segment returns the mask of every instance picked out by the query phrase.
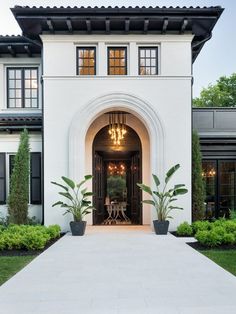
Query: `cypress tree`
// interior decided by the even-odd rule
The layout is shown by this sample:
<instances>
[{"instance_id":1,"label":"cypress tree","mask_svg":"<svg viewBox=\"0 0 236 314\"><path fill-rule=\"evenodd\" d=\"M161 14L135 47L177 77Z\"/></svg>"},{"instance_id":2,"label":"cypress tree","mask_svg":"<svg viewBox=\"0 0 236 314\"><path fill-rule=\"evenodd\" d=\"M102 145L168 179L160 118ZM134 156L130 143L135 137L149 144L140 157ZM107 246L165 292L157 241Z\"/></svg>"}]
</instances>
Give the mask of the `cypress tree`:
<instances>
[{"instance_id":1,"label":"cypress tree","mask_svg":"<svg viewBox=\"0 0 236 314\"><path fill-rule=\"evenodd\" d=\"M28 208L29 186L29 161L30 155L29 138L28 131L25 129L20 136L20 141L17 153L14 158L14 164L12 172L10 179L10 193L8 199L8 206L9 222L17 224L26 224L28 216Z\"/></svg>"},{"instance_id":2,"label":"cypress tree","mask_svg":"<svg viewBox=\"0 0 236 314\"><path fill-rule=\"evenodd\" d=\"M200 148L199 138L197 132L193 130L192 143L192 219L193 221L200 220L204 219L205 215L205 207L204 203L205 199L205 186L204 181L202 175L202 158Z\"/></svg>"}]
</instances>

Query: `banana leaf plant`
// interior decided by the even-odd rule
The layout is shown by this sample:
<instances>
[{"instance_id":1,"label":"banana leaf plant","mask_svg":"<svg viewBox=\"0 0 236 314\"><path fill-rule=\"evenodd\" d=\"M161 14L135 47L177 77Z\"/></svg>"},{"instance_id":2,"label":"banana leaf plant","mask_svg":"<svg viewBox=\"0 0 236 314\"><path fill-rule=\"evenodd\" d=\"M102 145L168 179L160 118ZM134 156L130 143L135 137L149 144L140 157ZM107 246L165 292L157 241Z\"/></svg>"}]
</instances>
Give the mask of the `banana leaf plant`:
<instances>
[{"instance_id":1,"label":"banana leaf plant","mask_svg":"<svg viewBox=\"0 0 236 314\"><path fill-rule=\"evenodd\" d=\"M81 182L77 184L72 180L68 178L63 176L61 177L65 184L61 184L53 181L51 183L61 188L63 190L57 193L63 197L64 197L65 201L58 201L51 206L59 206L65 209L64 215L70 213L74 216L74 221L78 222L83 220L84 216L85 216L91 213L91 211L95 209L91 204L92 203L89 199L93 194L92 192L88 192L86 186L84 189L84 185L88 180L92 179L92 175L86 175Z\"/></svg>"},{"instance_id":2,"label":"banana leaf plant","mask_svg":"<svg viewBox=\"0 0 236 314\"><path fill-rule=\"evenodd\" d=\"M168 171L165 176L165 181L162 190L160 187L160 181L157 176L153 174L152 176L156 186L156 190L152 191L151 187L141 183L137 184L141 190L147 193L151 196L152 200L143 200L142 203L149 204L155 207L158 221L164 221L174 217L170 217L170 212L175 209L183 210L184 209L173 204L177 200L177 196L182 195L187 193L189 191L185 188L185 184L180 184L174 185L174 187L167 190L168 183L176 171L180 168L179 164L174 165L176 166L171 167Z\"/></svg>"}]
</instances>

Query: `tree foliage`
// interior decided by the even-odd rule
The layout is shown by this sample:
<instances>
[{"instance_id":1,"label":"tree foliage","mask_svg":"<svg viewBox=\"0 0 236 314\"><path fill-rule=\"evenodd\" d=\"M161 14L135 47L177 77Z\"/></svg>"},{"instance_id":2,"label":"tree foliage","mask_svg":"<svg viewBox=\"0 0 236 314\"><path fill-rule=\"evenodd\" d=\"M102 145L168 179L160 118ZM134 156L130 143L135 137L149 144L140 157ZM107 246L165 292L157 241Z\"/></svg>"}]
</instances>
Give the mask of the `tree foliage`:
<instances>
[{"instance_id":1,"label":"tree foliage","mask_svg":"<svg viewBox=\"0 0 236 314\"><path fill-rule=\"evenodd\" d=\"M228 77L224 76L220 77L217 81L215 85L211 84L206 88L203 88L203 89L200 94L200 97L195 98L193 101L193 105L196 107L236 107L236 73L233 73L232 75Z\"/></svg>"},{"instance_id":2,"label":"tree foliage","mask_svg":"<svg viewBox=\"0 0 236 314\"><path fill-rule=\"evenodd\" d=\"M17 153L14 159L14 165L11 176L10 181L10 192L8 200L8 204L9 222L16 224L27 224L28 210L29 184L29 164L30 152L28 131L25 129L20 136L20 142Z\"/></svg>"},{"instance_id":3,"label":"tree foliage","mask_svg":"<svg viewBox=\"0 0 236 314\"><path fill-rule=\"evenodd\" d=\"M205 187L204 182L202 176L202 158L200 150L199 138L197 132L195 131L193 132L192 143L192 217L193 221L200 220L204 219L205 213L205 207L204 203L205 199Z\"/></svg>"}]
</instances>

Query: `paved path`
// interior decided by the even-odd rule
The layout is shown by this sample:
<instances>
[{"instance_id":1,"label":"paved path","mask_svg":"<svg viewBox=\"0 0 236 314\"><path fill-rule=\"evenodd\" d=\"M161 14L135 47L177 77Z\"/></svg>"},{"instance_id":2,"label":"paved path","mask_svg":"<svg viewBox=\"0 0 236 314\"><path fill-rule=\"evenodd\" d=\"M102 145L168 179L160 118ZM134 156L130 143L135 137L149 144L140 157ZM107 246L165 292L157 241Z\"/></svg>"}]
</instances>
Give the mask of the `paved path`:
<instances>
[{"instance_id":1,"label":"paved path","mask_svg":"<svg viewBox=\"0 0 236 314\"><path fill-rule=\"evenodd\" d=\"M171 235L165 236L156 236L146 227L110 227L90 227L85 237L77 237L65 236L0 288L0 314L128 314L236 314L236 278L184 243L183 239L177 239Z\"/></svg>"}]
</instances>

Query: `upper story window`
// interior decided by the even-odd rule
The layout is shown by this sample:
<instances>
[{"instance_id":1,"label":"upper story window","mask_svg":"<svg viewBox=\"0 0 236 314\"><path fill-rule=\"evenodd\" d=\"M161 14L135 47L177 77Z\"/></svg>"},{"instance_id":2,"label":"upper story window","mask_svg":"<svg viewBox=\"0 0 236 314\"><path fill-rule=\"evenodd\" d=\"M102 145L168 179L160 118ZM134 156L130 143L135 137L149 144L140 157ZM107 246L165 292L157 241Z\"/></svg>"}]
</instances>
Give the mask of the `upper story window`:
<instances>
[{"instance_id":1,"label":"upper story window","mask_svg":"<svg viewBox=\"0 0 236 314\"><path fill-rule=\"evenodd\" d=\"M125 47L108 47L108 75L127 75L127 48Z\"/></svg>"},{"instance_id":2,"label":"upper story window","mask_svg":"<svg viewBox=\"0 0 236 314\"><path fill-rule=\"evenodd\" d=\"M94 47L78 47L77 50L77 75L96 75L96 48Z\"/></svg>"},{"instance_id":3,"label":"upper story window","mask_svg":"<svg viewBox=\"0 0 236 314\"><path fill-rule=\"evenodd\" d=\"M22 68L16 67L18 68L7 68L7 108L38 108L38 68L28 68L24 67Z\"/></svg>"},{"instance_id":4,"label":"upper story window","mask_svg":"<svg viewBox=\"0 0 236 314\"><path fill-rule=\"evenodd\" d=\"M156 47L139 47L139 75L157 75L158 73L158 48Z\"/></svg>"}]
</instances>

